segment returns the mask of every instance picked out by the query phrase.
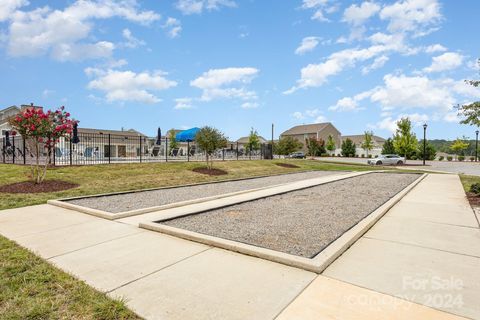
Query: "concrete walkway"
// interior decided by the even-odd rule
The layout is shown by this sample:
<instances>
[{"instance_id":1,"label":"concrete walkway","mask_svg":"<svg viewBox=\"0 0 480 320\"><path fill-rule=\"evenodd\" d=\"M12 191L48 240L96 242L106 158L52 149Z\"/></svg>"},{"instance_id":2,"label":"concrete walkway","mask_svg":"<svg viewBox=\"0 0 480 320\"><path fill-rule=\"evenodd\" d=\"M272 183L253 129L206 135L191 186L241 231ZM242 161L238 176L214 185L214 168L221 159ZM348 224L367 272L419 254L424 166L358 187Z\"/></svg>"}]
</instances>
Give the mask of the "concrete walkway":
<instances>
[{"instance_id":1,"label":"concrete walkway","mask_svg":"<svg viewBox=\"0 0 480 320\"><path fill-rule=\"evenodd\" d=\"M429 314L433 309L426 310L417 306L423 305L450 313L480 320L480 231L478 222L466 198L458 176L454 175L429 175L384 216L376 225L330 266L285 311L283 319L356 319L355 314L362 314L364 319L444 319L448 314ZM415 302L415 311L396 300L393 297ZM319 300L326 300L326 296L333 298L329 302L315 303ZM334 304L342 300L345 304Z\"/></svg>"},{"instance_id":2,"label":"concrete walkway","mask_svg":"<svg viewBox=\"0 0 480 320\"><path fill-rule=\"evenodd\" d=\"M35 252L57 266L110 295L126 297L129 306L140 315L148 319L404 319L460 319L455 314L480 319L480 251L480 231L477 220L465 199L458 177L453 175L430 175L419 184L364 236L320 275L280 264L148 231L120 221L110 221L50 205L44 205L0 211L0 233Z\"/></svg>"}]
</instances>

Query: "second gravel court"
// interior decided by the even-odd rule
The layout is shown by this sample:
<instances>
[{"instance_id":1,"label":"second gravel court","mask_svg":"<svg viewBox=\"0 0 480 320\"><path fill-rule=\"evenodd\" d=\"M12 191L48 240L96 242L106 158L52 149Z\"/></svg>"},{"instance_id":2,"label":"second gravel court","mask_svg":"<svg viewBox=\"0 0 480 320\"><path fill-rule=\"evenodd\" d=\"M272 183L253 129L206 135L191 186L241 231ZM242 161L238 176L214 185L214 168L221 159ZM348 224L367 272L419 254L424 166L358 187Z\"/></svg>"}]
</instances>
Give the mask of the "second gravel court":
<instances>
[{"instance_id":1,"label":"second gravel court","mask_svg":"<svg viewBox=\"0 0 480 320\"><path fill-rule=\"evenodd\" d=\"M371 173L272 196L191 215L157 222L157 223L202 234L239 242L307 258L312 258L352 227L421 176L419 174L409 173L385 173Z\"/></svg>"}]
</instances>

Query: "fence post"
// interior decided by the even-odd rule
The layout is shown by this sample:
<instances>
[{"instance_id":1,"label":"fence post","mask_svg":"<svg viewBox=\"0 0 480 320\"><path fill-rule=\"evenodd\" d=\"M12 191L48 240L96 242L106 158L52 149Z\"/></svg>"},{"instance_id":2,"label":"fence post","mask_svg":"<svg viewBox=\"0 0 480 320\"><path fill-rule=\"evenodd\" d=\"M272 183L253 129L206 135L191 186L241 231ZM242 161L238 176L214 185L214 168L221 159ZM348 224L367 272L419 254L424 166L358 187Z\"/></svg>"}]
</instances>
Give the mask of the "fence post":
<instances>
[{"instance_id":1,"label":"fence post","mask_svg":"<svg viewBox=\"0 0 480 320\"><path fill-rule=\"evenodd\" d=\"M15 146L15 136L13 136L12 141L12 146L13 154L12 152L13 160L13 164L15 164L16 153Z\"/></svg>"},{"instance_id":2,"label":"fence post","mask_svg":"<svg viewBox=\"0 0 480 320\"><path fill-rule=\"evenodd\" d=\"M191 161L190 160L190 142L191 141L187 140L187 162Z\"/></svg>"},{"instance_id":3,"label":"fence post","mask_svg":"<svg viewBox=\"0 0 480 320\"><path fill-rule=\"evenodd\" d=\"M25 138L26 137L22 136L23 144L23 152L22 150L23 156L23 163L25 166L26 162L26 149L25 142Z\"/></svg>"},{"instance_id":4,"label":"fence post","mask_svg":"<svg viewBox=\"0 0 480 320\"><path fill-rule=\"evenodd\" d=\"M168 139L169 138L165 137L165 161L168 162Z\"/></svg>"},{"instance_id":5,"label":"fence post","mask_svg":"<svg viewBox=\"0 0 480 320\"><path fill-rule=\"evenodd\" d=\"M140 140L140 153L139 151L140 155L140 163L142 163L142 136L139 136Z\"/></svg>"},{"instance_id":6,"label":"fence post","mask_svg":"<svg viewBox=\"0 0 480 320\"><path fill-rule=\"evenodd\" d=\"M112 150L111 141L111 135L109 132L108 137L108 151L109 149L108 158L108 162L110 165L111 161L111 154Z\"/></svg>"},{"instance_id":7,"label":"fence post","mask_svg":"<svg viewBox=\"0 0 480 320\"><path fill-rule=\"evenodd\" d=\"M225 148L223 148L222 151L222 161L226 160L225 159Z\"/></svg>"},{"instance_id":8,"label":"fence post","mask_svg":"<svg viewBox=\"0 0 480 320\"><path fill-rule=\"evenodd\" d=\"M69 156L70 160L69 158L70 166L72 166L73 155L72 140L72 136L70 136L69 143L69 150L70 148Z\"/></svg>"},{"instance_id":9,"label":"fence post","mask_svg":"<svg viewBox=\"0 0 480 320\"><path fill-rule=\"evenodd\" d=\"M236 159L239 160L239 151L238 142L236 142Z\"/></svg>"}]
</instances>

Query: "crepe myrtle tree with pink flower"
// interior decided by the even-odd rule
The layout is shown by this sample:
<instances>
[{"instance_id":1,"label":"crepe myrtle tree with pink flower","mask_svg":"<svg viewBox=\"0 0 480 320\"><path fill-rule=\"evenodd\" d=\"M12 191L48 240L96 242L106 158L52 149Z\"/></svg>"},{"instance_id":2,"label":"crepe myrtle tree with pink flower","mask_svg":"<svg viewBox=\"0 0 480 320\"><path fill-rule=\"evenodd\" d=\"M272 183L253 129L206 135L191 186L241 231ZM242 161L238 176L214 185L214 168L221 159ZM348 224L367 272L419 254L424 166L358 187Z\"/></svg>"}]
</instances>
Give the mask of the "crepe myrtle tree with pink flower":
<instances>
[{"instance_id":1,"label":"crepe myrtle tree with pink flower","mask_svg":"<svg viewBox=\"0 0 480 320\"><path fill-rule=\"evenodd\" d=\"M79 122L70 118L70 113L66 112L63 106L55 110L49 110L45 113L42 108L29 108L20 112L8 121L14 130L13 134L19 134L24 138L25 142L32 146L35 162L31 167L31 177L34 183L42 183L46 176L48 164L51 162L52 150L54 150L55 144L63 137L69 137L73 129L74 124ZM40 158L44 153L42 148L46 148L46 156L42 164Z\"/></svg>"}]
</instances>

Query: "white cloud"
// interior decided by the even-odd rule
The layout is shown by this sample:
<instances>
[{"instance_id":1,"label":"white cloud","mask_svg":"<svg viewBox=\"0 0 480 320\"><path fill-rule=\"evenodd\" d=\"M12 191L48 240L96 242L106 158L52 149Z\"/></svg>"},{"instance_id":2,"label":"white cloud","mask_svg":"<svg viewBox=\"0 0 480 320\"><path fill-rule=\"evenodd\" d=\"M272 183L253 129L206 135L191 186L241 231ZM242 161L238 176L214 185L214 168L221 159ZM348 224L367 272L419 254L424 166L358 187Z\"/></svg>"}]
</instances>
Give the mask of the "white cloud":
<instances>
[{"instance_id":1,"label":"white cloud","mask_svg":"<svg viewBox=\"0 0 480 320\"><path fill-rule=\"evenodd\" d=\"M192 102L192 98L178 98L174 100L176 103L174 109L181 110L188 109L192 109L193 107Z\"/></svg>"},{"instance_id":2,"label":"white cloud","mask_svg":"<svg viewBox=\"0 0 480 320\"><path fill-rule=\"evenodd\" d=\"M352 98L348 97L345 97L337 101L337 103L333 106L329 107L329 110L334 111L347 111L358 110L358 101Z\"/></svg>"},{"instance_id":3,"label":"white cloud","mask_svg":"<svg viewBox=\"0 0 480 320\"><path fill-rule=\"evenodd\" d=\"M162 27L167 30L167 35L171 38L175 38L179 36L182 29L181 22L177 19L170 17L169 16L167 20L165 23Z\"/></svg>"},{"instance_id":4,"label":"white cloud","mask_svg":"<svg viewBox=\"0 0 480 320\"><path fill-rule=\"evenodd\" d=\"M245 87L258 74L259 70L255 68L248 67L240 68L230 67L232 68L216 69L212 69L204 73L199 77L190 82L191 86L196 87L202 90L202 95L200 99L204 101L208 101L219 98L239 98L245 100L257 99L256 92L247 90Z\"/></svg>"},{"instance_id":5,"label":"white cloud","mask_svg":"<svg viewBox=\"0 0 480 320\"><path fill-rule=\"evenodd\" d=\"M327 119L323 114L321 110L317 108L313 108L315 109L307 109L303 112L297 111L292 114L292 117L298 120L307 119L309 119L309 121L317 123L321 122L325 122L328 120Z\"/></svg>"},{"instance_id":6,"label":"white cloud","mask_svg":"<svg viewBox=\"0 0 480 320\"><path fill-rule=\"evenodd\" d=\"M98 41L93 43L88 40L94 27L93 20L106 19L116 17L146 25L159 19L160 15L152 11L140 11L135 0L118 1L108 0L93 1L89 0L78 0L63 10L53 10L48 7L37 8L30 11L24 11L18 10L11 14L7 46L8 54L15 57L24 56L35 56L50 54L53 58L63 60L79 60L109 56L114 47L112 43L107 41ZM77 49L80 53L76 53Z\"/></svg>"},{"instance_id":7,"label":"white cloud","mask_svg":"<svg viewBox=\"0 0 480 320\"><path fill-rule=\"evenodd\" d=\"M413 126L420 126L429 120L429 116L425 114L412 113L410 114L402 114L395 118L390 117L392 116L387 117L376 123L376 125L370 125L370 128L375 129L387 130L395 134L397 127L397 122L404 118L409 118L411 121Z\"/></svg>"},{"instance_id":8,"label":"white cloud","mask_svg":"<svg viewBox=\"0 0 480 320\"><path fill-rule=\"evenodd\" d=\"M356 63L370 59L390 49L389 47L384 45L374 45L365 49L347 49L331 54L325 62L318 64L310 64L301 69L301 78L297 81L297 85L284 92L284 94L290 94L301 88L316 87L323 85L328 79L328 78L341 72L346 68L355 66Z\"/></svg>"},{"instance_id":9,"label":"white cloud","mask_svg":"<svg viewBox=\"0 0 480 320\"><path fill-rule=\"evenodd\" d=\"M106 70L94 68L88 68L84 70L86 74L95 78L88 83L88 88L99 90L105 93L106 100L110 102L119 101L133 101L145 103L156 103L162 100L150 91L159 91L168 89L177 85L176 81L172 81L165 78L166 73L160 71L136 73L132 71L123 71L110 69Z\"/></svg>"},{"instance_id":10,"label":"white cloud","mask_svg":"<svg viewBox=\"0 0 480 320\"><path fill-rule=\"evenodd\" d=\"M432 58L432 63L429 67L422 69L426 72L438 72L450 70L457 68L462 65L463 61L463 56L457 53L453 52L447 52L443 54Z\"/></svg>"},{"instance_id":11,"label":"white cloud","mask_svg":"<svg viewBox=\"0 0 480 320\"><path fill-rule=\"evenodd\" d=\"M80 61L90 59L106 58L111 56L115 46L113 43L106 41L100 41L100 42L88 44L74 43L64 43L58 44L52 48L51 53L52 58L59 61Z\"/></svg>"},{"instance_id":12,"label":"white cloud","mask_svg":"<svg viewBox=\"0 0 480 320\"><path fill-rule=\"evenodd\" d=\"M30 1L24 0L3 0L1 1L0 2L0 22L3 21L9 20L14 12L17 10L15 9L28 5Z\"/></svg>"},{"instance_id":13,"label":"white cloud","mask_svg":"<svg viewBox=\"0 0 480 320\"><path fill-rule=\"evenodd\" d=\"M330 14L338 10L338 6L335 4L329 6L329 0L303 0L301 8L304 9L311 9L315 10L314 13L311 18L312 20L316 20L322 22L329 22L330 20L326 17L325 16L324 12Z\"/></svg>"},{"instance_id":14,"label":"white cloud","mask_svg":"<svg viewBox=\"0 0 480 320\"><path fill-rule=\"evenodd\" d=\"M419 36L425 35L436 28L429 30L430 26L437 24L442 18L440 11L440 5L437 0L404 0L402 1L398 1L390 5L384 6L380 12L380 18L389 21L387 29L391 32L402 32L413 31Z\"/></svg>"},{"instance_id":15,"label":"white cloud","mask_svg":"<svg viewBox=\"0 0 480 320\"><path fill-rule=\"evenodd\" d=\"M334 105L329 108L329 110L336 111L353 111L358 110L360 101L367 99L374 103L378 103L381 107L383 112L389 112L401 110L416 109L430 109L443 114L451 109L461 99L480 99L480 90L469 85L460 80L456 80L448 78L435 79L431 79L425 76L407 76L402 74L398 75L388 74L384 76L384 85L379 86L351 97L345 97L341 99Z\"/></svg>"},{"instance_id":16,"label":"white cloud","mask_svg":"<svg viewBox=\"0 0 480 320\"><path fill-rule=\"evenodd\" d=\"M315 118L314 122L317 123L321 123L326 122L329 120L323 115L319 115L319 116Z\"/></svg>"},{"instance_id":17,"label":"white cloud","mask_svg":"<svg viewBox=\"0 0 480 320\"><path fill-rule=\"evenodd\" d=\"M367 74L371 71L383 67L385 63L389 60L388 56L384 55L381 56L376 58L375 58L374 62L371 65L363 67L362 70L362 74Z\"/></svg>"},{"instance_id":18,"label":"white cloud","mask_svg":"<svg viewBox=\"0 0 480 320\"><path fill-rule=\"evenodd\" d=\"M241 105L241 108L246 109L252 109L260 107L258 106L260 105L256 102L246 102Z\"/></svg>"},{"instance_id":19,"label":"white cloud","mask_svg":"<svg viewBox=\"0 0 480 320\"><path fill-rule=\"evenodd\" d=\"M142 40L138 39L132 35L131 31L127 28L126 28L122 31L122 35L126 41L122 44L124 46L130 48L136 48L136 47L145 45L145 42Z\"/></svg>"},{"instance_id":20,"label":"white cloud","mask_svg":"<svg viewBox=\"0 0 480 320\"><path fill-rule=\"evenodd\" d=\"M292 115L295 119L299 119L299 120L304 118L303 114L301 112L297 111L292 114Z\"/></svg>"},{"instance_id":21,"label":"white cloud","mask_svg":"<svg viewBox=\"0 0 480 320\"><path fill-rule=\"evenodd\" d=\"M315 49L319 43L319 38L317 37L309 36L311 37L307 37L303 38L301 43L299 47L295 50L295 54L300 55L302 55L307 52L311 51Z\"/></svg>"},{"instance_id":22,"label":"white cloud","mask_svg":"<svg viewBox=\"0 0 480 320\"><path fill-rule=\"evenodd\" d=\"M380 6L374 2L366 1L359 5L353 4L344 11L343 17L343 21L344 21L355 26L361 25L367 20L374 15L380 10Z\"/></svg>"},{"instance_id":23,"label":"white cloud","mask_svg":"<svg viewBox=\"0 0 480 320\"><path fill-rule=\"evenodd\" d=\"M338 100L336 104L332 106L329 107L329 110L334 111L344 112L347 111L357 111L365 109L365 108L360 106L358 103L371 95L371 91L366 91L351 97L345 97Z\"/></svg>"},{"instance_id":24,"label":"white cloud","mask_svg":"<svg viewBox=\"0 0 480 320\"><path fill-rule=\"evenodd\" d=\"M174 6L179 10L185 15L197 14L201 14L205 10L210 11L214 10L218 10L222 7L237 7L236 2L231 0L178 0Z\"/></svg>"},{"instance_id":25,"label":"white cloud","mask_svg":"<svg viewBox=\"0 0 480 320\"><path fill-rule=\"evenodd\" d=\"M56 92L53 90L48 89L44 89L42 93L42 97L45 98L47 98L52 94Z\"/></svg>"},{"instance_id":26,"label":"white cloud","mask_svg":"<svg viewBox=\"0 0 480 320\"><path fill-rule=\"evenodd\" d=\"M433 45L428 46L425 48L425 52L428 53L442 52L447 50L448 49L440 44L435 44Z\"/></svg>"}]
</instances>

